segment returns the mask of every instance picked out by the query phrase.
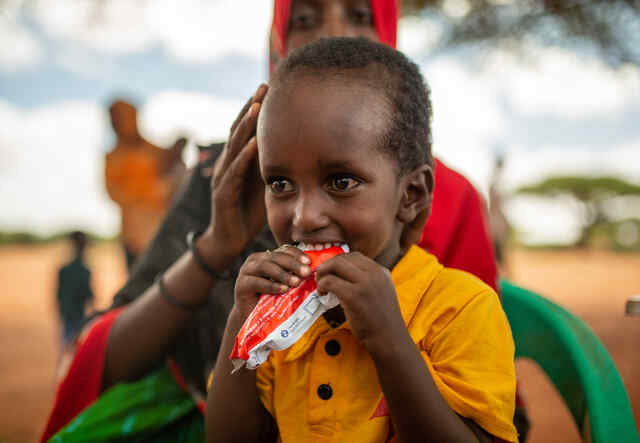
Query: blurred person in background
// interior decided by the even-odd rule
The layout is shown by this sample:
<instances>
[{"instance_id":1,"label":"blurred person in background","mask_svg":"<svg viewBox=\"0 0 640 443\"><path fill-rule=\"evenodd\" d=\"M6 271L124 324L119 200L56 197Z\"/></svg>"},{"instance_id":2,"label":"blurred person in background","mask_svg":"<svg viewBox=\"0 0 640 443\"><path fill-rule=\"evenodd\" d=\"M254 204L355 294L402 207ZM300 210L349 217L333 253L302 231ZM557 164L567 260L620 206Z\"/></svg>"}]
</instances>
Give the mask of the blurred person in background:
<instances>
[{"instance_id":1,"label":"blurred person in background","mask_svg":"<svg viewBox=\"0 0 640 443\"><path fill-rule=\"evenodd\" d=\"M73 231L68 238L73 248L73 259L59 269L57 283L57 304L59 317L62 325L62 355L79 331L85 319L85 312L93 307L94 295L91 286L91 273L84 260L84 253L87 243L87 236L82 231Z\"/></svg>"},{"instance_id":2,"label":"blurred person in background","mask_svg":"<svg viewBox=\"0 0 640 443\"><path fill-rule=\"evenodd\" d=\"M263 195L265 187L257 173L255 134L258 108L268 88L261 86L245 106L232 127L227 144L213 144L193 172L187 186L173 205L150 245L139 260L125 286L116 294L112 308L86 326L86 333L77 345L75 359L59 387L55 404L44 434L44 440L58 433L64 442L65 432L87 433L99 426L100 420L114 420L120 425L134 419L122 407L135 407L139 418L144 410L156 418L127 427L138 436L164 429L164 435L191 435L197 442L204 438L203 418L195 406L203 407L207 382L217 355L228 314L233 304L233 289L238 270L250 253L276 248L276 243L266 225ZM403 242L418 243L434 254L443 265L472 272L495 289L497 273L483 199L464 177L436 160L432 212L426 225L428 212L421 215ZM364 37L395 47L398 15L397 0L327 0L323 1L275 0L270 60L272 67L292 50L323 37L342 36ZM180 414L168 414L168 397L177 401L176 386L180 386L191 403L183 403ZM83 425L57 433L81 411ZM137 405L122 402L135 396ZM162 403L166 406L163 413L157 410ZM106 418L104 410L115 411ZM120 389L108 390L117 383ZM144 389L145 396L135 395Z\"/></svg>"},{"instance_id":3,"label":"blurred person in background","mask_svg":"<svg viewBox=\"0 0 640 443\"><path fill-rule=\"evenodd\" d=\"M116 145L113 150L106 155L105 164L105 180L107 191L111 199L121 208L121 239L129 271L137 257L146 249L166 213L171 198L178 187L185 173L185 167L181 157L186 142L186 138L179 138L170 149L162 149L146 141L139 133L137 125L137 112L134 106L122 100L117 100L110 107L111 123L117 138Z\"/></svg>"},{"instance_id":4,"label":"blurred person in background","mask_svg":"<svg viewBox=\"0 0 640 443\"><path fill-rule=\"evenodd\" d=\"M510 231L510 225L504 214L502 193L500 188L504 164L504 157L502 153L495 153L494 165L489 184L489 219L494 246L496 260L502 273L506 274L507 270L507 266L505 254L505 249L508 239Z\"/></svg>"}]
</instances>

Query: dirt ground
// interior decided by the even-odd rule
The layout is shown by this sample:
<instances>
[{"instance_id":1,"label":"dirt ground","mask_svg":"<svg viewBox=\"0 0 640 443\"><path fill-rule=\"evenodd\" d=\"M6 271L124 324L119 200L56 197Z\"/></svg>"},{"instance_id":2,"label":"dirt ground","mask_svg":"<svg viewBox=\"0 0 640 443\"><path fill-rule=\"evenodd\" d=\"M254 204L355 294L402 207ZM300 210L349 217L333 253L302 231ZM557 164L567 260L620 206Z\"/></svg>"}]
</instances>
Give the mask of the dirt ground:
<instances>
[{"instance_id":1,"label":"dirt ground","mask_svg":"<svg viewBox=\"0 0 640 443\"><path fill-rule=\"evenodd\" d=\"M16 246L0 247L0 398L0 443L35 442L39 436L50 409L55 387L55 370L59 346L59 330L54 306L56 269L68 258L70 251L63 242L41 246ZM637 423L640 423L640 317L631 318L623 315L625 301L631 294L640 293L640 255L615 254L603 251L535 251L515 250L509 256L509 275L514 282L545 295L581 317L596 332L610 352L629 392ZM517 367L533 425L529 441L533 443L576 442L580 441L568 411L542 372L531 362L518 362ZM112 295L125 279L124 261L120 250L115 243L105 243L89 248L87 259L92 272L98 308L107 307Z\"/></svg>"}]
</instances>

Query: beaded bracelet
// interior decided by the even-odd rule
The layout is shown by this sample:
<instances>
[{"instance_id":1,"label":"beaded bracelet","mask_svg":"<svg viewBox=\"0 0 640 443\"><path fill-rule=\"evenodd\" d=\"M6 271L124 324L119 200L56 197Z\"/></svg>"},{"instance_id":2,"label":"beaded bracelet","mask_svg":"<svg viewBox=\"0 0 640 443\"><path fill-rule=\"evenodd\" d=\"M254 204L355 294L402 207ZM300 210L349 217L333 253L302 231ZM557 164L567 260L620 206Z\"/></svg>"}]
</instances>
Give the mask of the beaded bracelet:
<instances>
[{"instance_id":1,"label":"beaded bracelet","mask_svg":"<svg viewBox=\"0 0 640 443\"><path fill-rule=\"evenodd\" d=\"M221 280L230 280L233 278L231 272L228 270L221 272L216 271L212 268L209 265L202 257L198 251L195 244L196 239L201 233L196 234L195 231L190 231L187 235L186 239L188 247L194 259L203 270L216 279Z\"/></svg>"},{"instance_id":2,"label":"beaded bracelet","mask_svg":"<svg viewBox=\"0 0 640 443\"><path fill-rule=\"evenodd\" d=\"M157 284L160 295L171 305L182 309L191 312L195 312L207 303L206 300L204 303L196 304L192 304L186 303L176 298L167 292L163 279L164 275L161 273L156 277L155 281Z\"/></svg>"}]
</instances>

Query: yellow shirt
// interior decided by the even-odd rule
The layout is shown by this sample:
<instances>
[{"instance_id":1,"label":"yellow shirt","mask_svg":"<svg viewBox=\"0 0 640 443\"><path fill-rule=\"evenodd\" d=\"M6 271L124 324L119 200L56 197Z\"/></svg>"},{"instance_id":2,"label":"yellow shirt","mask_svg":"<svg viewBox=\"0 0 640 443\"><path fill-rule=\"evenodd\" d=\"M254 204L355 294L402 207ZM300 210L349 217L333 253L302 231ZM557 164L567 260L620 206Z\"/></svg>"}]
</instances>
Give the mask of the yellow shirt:
<instances>
[{"instance_id":1,"label":"yellow shirt","mask_svg":"<svg viewBox=\"0 0 640 443\"><path fill-rule=\"evenodd\" d=\"M478 279L467 273L442 267L436 258L417 247L412 247L391 272L402 315L412 338L419 348L440 393L452 409L461 416L469 417L491 434L506 441L517 441L517 434L512 420L515 406L514 344L509 326L496 294ZM282 442L321 441L348 442L384 442L390 434L390 417L375 412L383 397L373 361L367 352L356 340L346 323L333 330L322 317L291 348L281 351L272 351L267 361L257 369L257 386L262 403L276 421Z\"/></svg>"}]
</instances>

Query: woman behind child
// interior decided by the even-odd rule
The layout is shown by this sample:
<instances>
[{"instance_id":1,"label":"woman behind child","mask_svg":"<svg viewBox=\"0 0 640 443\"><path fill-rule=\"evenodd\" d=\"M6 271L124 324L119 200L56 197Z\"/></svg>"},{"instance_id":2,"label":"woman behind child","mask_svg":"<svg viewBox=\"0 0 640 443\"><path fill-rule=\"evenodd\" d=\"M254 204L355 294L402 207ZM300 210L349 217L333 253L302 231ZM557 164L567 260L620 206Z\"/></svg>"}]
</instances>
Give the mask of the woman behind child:
<instances>
[{"instance_id":1,"label":"woman behind child","mask_svg":"<svg viewBox=\"0 0 640 443\"><path fill-rule=\"evenodd\" d=\"M268 223L280 249L250 255L240 270L235 287L235 300L227 323L206 408L207 441L267 441L277 434L279 441L384 441L397 435L399 441L473 442L493 440L518 441L512 420L515 406L514 346L506 317L494 292L472 275L442 267L434 256L417 247L402 244L403 233L430 206L433 187L430 122L431 108L427 89L416 65L389 47L361 39L336 38L321 40L291 54L278 70L262 105L253 105L252 113L259 115L257 138L260 172L266 186L265 197ZM347 243L353 252L332 258L318 267L315 276L319 293L334 293L342 303L317 321L289 350L272 351L267 361L255 371L243 369L234 374L228 357L236 334L256 304L260 293L283 293L311 274L301 250L283 245Z\"/></svg>"}]
</instances>

